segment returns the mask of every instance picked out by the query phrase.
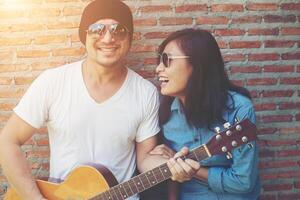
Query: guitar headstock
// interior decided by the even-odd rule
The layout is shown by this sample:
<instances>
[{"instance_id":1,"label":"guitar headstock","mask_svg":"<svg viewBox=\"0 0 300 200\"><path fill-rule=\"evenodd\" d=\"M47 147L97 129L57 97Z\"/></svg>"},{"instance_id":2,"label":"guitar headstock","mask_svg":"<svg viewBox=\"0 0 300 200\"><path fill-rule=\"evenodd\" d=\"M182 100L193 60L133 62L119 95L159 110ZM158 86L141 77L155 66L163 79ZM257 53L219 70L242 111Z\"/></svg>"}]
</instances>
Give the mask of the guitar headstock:
<instances>
[{"instance_id":1,"label":"guitar headstock","mask_svg":"<svg viewBox=\"0 0 300 200\"><path fill-rule=\"evenodd\" d=\"M256 134L257 130L255 125L248 119L246 119L237 123L232 126L230 124L226 123L224 125L225 130L221 132L219 127L215 128L216 132L217 132L215 136L212 138L210 140L206 145L206 146L209 151L211 155L222 154L227 154L228 159L229 158L231 157L230 151L235 148L242 145L247 143L256 139Z\"/></svg>"}]
</instances>

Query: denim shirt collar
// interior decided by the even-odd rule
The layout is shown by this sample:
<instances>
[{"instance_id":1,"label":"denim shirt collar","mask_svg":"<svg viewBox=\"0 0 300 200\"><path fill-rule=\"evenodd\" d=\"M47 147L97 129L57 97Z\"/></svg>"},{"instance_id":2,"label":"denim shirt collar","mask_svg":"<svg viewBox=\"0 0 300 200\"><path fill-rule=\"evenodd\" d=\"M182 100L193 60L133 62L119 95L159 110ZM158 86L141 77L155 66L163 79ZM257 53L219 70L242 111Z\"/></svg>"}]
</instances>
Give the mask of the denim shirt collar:
<instances>
[{"instance_id":1,"label":"denim shirt collar","mask_svg":"<svg viewBox=\"0 0 300 200\"><path fill-rule=\"evenodd\" d=\"M179 113L183 113L183 108L179 99L180 98L175 98L172 103L171 106L171 111L176 111L176 109Z\"/></svg>"}]
</instances>

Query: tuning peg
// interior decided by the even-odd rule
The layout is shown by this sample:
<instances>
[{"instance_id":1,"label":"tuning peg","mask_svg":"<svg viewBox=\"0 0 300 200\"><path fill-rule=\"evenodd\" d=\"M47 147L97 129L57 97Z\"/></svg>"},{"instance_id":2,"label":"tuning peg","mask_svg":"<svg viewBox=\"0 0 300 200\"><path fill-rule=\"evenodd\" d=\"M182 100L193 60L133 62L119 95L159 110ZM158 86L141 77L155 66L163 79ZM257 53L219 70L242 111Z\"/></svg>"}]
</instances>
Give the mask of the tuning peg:
<instances>
[{"instance_id":1,"label":"tuning peg","mask_svg":"<svg viewBox=\"0 0 300 200\"><path fill-rule=\"evenodd\" d=\"M231 143L233 147L236 147L238 145L236 141L232 141L232 143Z\"/></svg>"},{"instance_id":2,"label":"tuning peg","mask_svg":"<svg viewBox=\"0 0 300 200\"><path fill-rule=\"evenodd\" d=\"M227 150L226 146L224 146L221 148L222 152L225 152L223 153L227 152Z\"/></svg>"},{"instance_id":3,"label":"tuning peg","mask_svg":"<svg viewBox=\"0 0 300 200\"><path fill-rule=\"evenodd\" d=\"M242 140L244 143L248 142L248 139L245 135L244 137L243 135Z\"/></svg>"},{"instance_id":4,"label":"tuning peg","mask_svg":"<svg viewBox=\"0 0 300 200\"><path fill-rule=\"evenodd\" d=\"M231 136L232 134L233 133L229 130L227 130L226 133L227 136Z\"/></svg>"},{"instance_id":5,"label":"tuning peg","mask_svg":"<svg viewBox=\"0 0 300 200\"><path fill-rule=\"evenodd\" d=\"M227 159L231 159L233 157L231 153L229 152L227 152L227 156L226 154Z\"/></svg>"},{"instance_id":6,"label":"tuning peg","mask_svg":"<svg viewBox=\"0 0 300 200\"><path fill-rule=\"evenodd\" d=\"M223 124L223 126L225 129L229 129L231 126L232 125L228 122L227 122Z\"/></svg>"},{"instance_id":7,"label":"tuning peg","mask_svg":"<svg viewBox=\"0 0 300 200\"><path fill-rule=\"evenodd\" d=\"M219 141L223 138L222 137L219 133L217 136L216 134L216 140Z\"/></svg>"},{"instance_id":8,"label":"tuning peg","mask_svg":"<svg viewBox=\"0 0 300 200\"><path fill-rule=\"evenodd\" d=\"M216 133L220 133L221 131L220 127L215 127L214 129Z\"/></svg>"},{"instance_id":9,"label":"tuning peg","mask_svg":"<svg viewBox=\"0 0 300 200\"><path fill-rule=\"evenodd\" d=\"M253 144L249 143L247 144L248 146L248 148L252 149L253 148Z\"/></svg>"},{"instance_id":10,"label":"tuning peg","mask_svg":"<svg viewBox=\"0 0 300 200\"><path fill-rule=\"evenodd\" d=\"M237 131L241 131L242 130L242 126L240 125L238 125L235 127Z\"/></svg>"},{"instance_id":11,"label":"tuning peg","mask_svg":"<svg viewBox=\"0 0 300 200\"><path fill-rule=\"evenodd\" d=\"M235 123L239 123L241 121L237 118L235 118Z\"/></svg>"}]
</instances>

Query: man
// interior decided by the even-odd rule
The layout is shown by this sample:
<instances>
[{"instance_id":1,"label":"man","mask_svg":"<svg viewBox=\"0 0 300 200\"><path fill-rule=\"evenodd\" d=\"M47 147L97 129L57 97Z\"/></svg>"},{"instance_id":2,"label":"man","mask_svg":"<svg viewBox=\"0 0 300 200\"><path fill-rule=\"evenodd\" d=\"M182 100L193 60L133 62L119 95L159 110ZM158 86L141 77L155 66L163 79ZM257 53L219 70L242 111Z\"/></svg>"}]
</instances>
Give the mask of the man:
<instances>
[{"instance_id":1,"label":"man","mask_svg":"<svg viewBox=\"0 0 300 200\"><path fill-rule=\"evenodd\" d=\"M69 172L76 167L88 162L101 163L111 170L120 183L133 177L136 165L140 171L146 171L152 168L162 161L159 157L149 156L148 152L156 145L156 135L159 131L157 115L158 109L158 94L154 86L134 72L123 65L123 61L130 48L133 34L133 21L131 12L127 5L118 0L97 0L92 2L85 8L81 18L79 30L80 41L85 45L87 53L86 59L57 68L47 70L35 80L14 110L14 112L0 135L0 160L3 170L12 186L25 200L39 200L44 199L36 185L27 162L22 153L20 146L33 135L37 129L46 123L48 129L50 148L50 177L64 180ZM132 199L139 199L135 195Z\"/></svg>"}]
</instances>

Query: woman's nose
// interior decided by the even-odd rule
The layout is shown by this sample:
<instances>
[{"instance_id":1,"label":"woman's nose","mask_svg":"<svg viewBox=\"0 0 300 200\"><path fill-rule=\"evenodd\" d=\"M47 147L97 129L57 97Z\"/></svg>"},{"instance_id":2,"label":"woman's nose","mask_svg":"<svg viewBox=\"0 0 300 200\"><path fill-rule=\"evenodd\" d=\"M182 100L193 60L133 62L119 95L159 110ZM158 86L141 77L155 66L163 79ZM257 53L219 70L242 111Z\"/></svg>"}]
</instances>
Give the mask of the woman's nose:
<instances>
[{"instance_id":1,"label":"woman's nose","mask_svg":"<svg viewBox=\"0 0 300 200\"><path fill-rule=\"evenodd\" d=\"M156 68L156 73L158 73L164 70L165 68L162 62L160 62Z\"/></svg>"}]
</instances>

